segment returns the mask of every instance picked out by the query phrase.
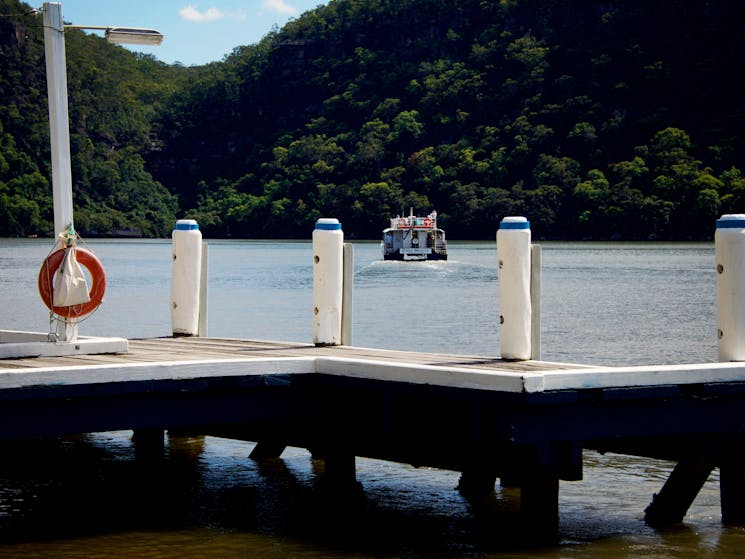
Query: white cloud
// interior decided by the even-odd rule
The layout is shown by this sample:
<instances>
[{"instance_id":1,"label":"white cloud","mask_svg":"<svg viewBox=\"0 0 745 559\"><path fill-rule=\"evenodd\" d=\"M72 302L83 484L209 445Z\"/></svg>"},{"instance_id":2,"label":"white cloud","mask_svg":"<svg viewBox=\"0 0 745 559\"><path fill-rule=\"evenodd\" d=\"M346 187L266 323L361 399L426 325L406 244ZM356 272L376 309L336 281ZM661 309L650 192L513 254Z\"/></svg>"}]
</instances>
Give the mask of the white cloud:
<instances>
[{"instance_id":1,"label":"white cloud","mask_svg":"<svg viewBox=\"0 0 745 559\"><path fill-rule=\"evenodd\" d=\"M187 5L179 11L180 16L185 20L200 23L218 20L224 18L226 14L214 7L210 7L206 11L200 12L194 5Z\"/></svg>"},{"instance_id":2,"label":"white cloud","mask_svg":"<svg viewBox=\"0 0 745 559\"><path fill-rule=\"evenodd\" d=\"M294 16L298 14L298 9L293 6L289 5L285 0L264 0L262 4L262 8L268 10L277 12L283 14Z\"/></svg>"}]
</instances>

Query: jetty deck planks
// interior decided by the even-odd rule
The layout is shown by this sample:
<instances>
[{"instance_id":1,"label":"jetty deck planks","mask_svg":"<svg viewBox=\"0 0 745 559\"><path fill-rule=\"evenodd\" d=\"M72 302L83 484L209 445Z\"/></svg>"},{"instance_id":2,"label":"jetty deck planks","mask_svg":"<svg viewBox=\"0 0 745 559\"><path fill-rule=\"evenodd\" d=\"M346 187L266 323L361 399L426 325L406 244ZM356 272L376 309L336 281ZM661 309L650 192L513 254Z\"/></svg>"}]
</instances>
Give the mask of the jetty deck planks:
<instances>
[{"instance_id":1,"label":"jetty deck planks","mask_svg":"<svg viewBox=\"0 0 745 559\"><path fill-rule=\"evenodd\" d=\"M405 364L429 365L447 367L467 367L506 372L528 372L540 370L573 369L583 369L589 366L574 364L562 364L533 361L507 361L493 357L452 355L342 346L325 346L317 347L311 344L273 341L259 341L224 338L171 337L165 338L139 339L130 340L128 353L53 357L37 357L0 360L0 373L7 369L28 369L52 367L82 367L94 365L158 362L224 360L242 358L327 357L359 359Z\"/></svg>"}]
</instances>

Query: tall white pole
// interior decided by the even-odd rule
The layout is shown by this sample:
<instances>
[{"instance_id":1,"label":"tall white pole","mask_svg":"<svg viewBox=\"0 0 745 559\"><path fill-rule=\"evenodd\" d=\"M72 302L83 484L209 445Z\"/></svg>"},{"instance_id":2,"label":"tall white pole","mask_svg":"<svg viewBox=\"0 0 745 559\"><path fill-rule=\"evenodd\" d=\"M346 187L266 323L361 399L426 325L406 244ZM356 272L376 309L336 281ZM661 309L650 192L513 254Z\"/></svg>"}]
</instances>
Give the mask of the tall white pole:
<instances>
[{"instance_id":1,"label":"tall white pole","mask_svg":"<svg viewBox=\"0 0 745 559\"><path fill-rule=\"evenodd\" d=\"M67 229L73 222L72 188L67 86L64 28L60 3L43 3L43 19L50 130L52 175L54 218L55 235Z\"/></svg>"},{"instance_id":2,"label":"tall white pole","mask_svg":"<svg viewBox=\"0 0 745 559\"><path fill-rule=\"evenodd\" d=\"M67 86L64 28L60 3L43 3L43 20L50 131L54 218L54 232L56 236L73 226L72 188ZM64 322L64 330L60 334L61 341L72 342L76 341L78 336L78 324L74 318Z\"/></svg>"}]
</instances>

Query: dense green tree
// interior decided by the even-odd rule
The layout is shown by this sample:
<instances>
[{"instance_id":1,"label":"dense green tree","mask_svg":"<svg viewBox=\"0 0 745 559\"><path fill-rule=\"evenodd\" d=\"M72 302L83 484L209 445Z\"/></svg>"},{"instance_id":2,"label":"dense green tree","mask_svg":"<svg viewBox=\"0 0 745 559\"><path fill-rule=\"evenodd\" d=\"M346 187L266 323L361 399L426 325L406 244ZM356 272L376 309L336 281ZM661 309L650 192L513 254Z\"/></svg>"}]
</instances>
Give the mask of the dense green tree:
<instances>
[{"instance_id":1,"label":"dense green tree","mask_svg":"<svg viewBox=\"0 0 745 559\"><path fill-rule=\"evenodd\" d=\"M709 239L718 214L745 211L745 184L741 154L745 148L745 113L741 109L738 78L745 38L739 28L745 4L732 2L613 0L597 3L576 0L332 0L274 30L255 45L238 46L225 60L197 67L171 66L105 43L101 38L74 31L66 32L76 223L83 234L105 235L132 228L148 236L168 235L176 217L196 217L205 235L240 237L306 237L319 216L339 217L348 236L376 238L392 214L438 210L438 221L452 238L492 238L502 216L526 214L537 238ZM53 234L43 46L38 14L16 0L0 0L0 127L0 235Z\"/></svg>"},{"instance_id":2,"label":"dense green tree","mask_svg":"<svg viewBox=\"0 0 745 559\"><path fill-rule=\"evenodd\" d=\"M167 98L183 81L172 68L150 57L137 55L106 43L102 38L70 30L65 33L67 58L73 193L76 227L82 235L110 235L121 229L140 230L145 236L164 236L171 230L177 211L177 198L154 179L146 168L144 154L153 147L151 120ZM49 130L41 16L25 4L11 0L0 0L0 170L1 200L0 235L53 235L52 194L51 190Z\"/></svg>"}]
</instances>

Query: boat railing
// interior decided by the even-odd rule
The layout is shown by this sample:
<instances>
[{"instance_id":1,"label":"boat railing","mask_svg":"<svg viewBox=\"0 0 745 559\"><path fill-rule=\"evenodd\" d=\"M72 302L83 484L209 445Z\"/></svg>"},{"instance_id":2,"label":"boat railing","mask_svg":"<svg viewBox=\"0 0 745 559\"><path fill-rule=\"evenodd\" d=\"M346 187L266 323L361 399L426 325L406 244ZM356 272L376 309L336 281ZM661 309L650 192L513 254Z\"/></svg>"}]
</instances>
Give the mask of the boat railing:
<instances>
[{"instance_id":1,"label":"boat railing","mask_svg":"<svg viewBox=\"0 0 745 559\"><path fill-rule=\"evenodd\" d=\"M390 220L391 228L435 228L437 227L436 220L429 216L423 217L409 216L407 217L397 217Z\"/></svg>"}]
</instances>

